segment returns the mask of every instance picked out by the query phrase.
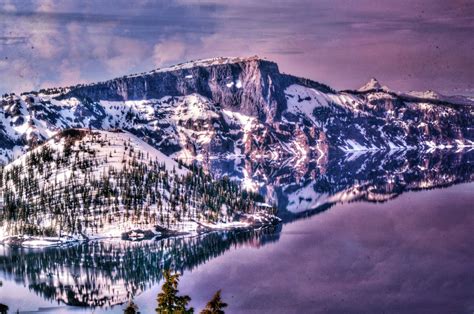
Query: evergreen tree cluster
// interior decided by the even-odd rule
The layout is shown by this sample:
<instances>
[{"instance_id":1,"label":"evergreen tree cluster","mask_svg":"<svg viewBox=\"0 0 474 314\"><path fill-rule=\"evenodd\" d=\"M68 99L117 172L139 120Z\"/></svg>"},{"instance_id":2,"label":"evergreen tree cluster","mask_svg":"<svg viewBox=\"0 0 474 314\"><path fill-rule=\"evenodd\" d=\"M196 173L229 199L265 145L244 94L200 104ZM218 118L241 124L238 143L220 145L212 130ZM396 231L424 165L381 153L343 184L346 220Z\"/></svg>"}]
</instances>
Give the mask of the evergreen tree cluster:
<instances>
[{"instance_id":1,"label":"evergreen tree cluster","mask_svg":"<svg viewBox=\"0 0 474 314\"><path fill-rule=\"evenodd\" d=\"M155 310L157 314L190 314L194 313L194 308L188 306L188 305L192 298L187 295L178 295L179 291L178 288L180 273L173 273L168 269L163 271L163 275L164 281L161 292L157 295L157 307ZM200 313L201 314L225 314L224 309L229 305L221 300L221 290L218 290ZM131 299L125 309L123 314L139 314L139 307Z\"/></svg>"},{"instance_id":2,"label":"evergreen tree cluster","mask_svg":"<svg viewBox=\"0 0 474 314\"><path fill-rule=\"evenodd\" d=\"M191 307L188 308L188 304L191 300L191 297L184 295L182 296L178 295L178 287L180 274L176 273L172 274L170 270L164 270L163 273L164 281L161 292L159 293L157 298L158 306L156 309L156 314L190 314L194 313L194 309ZM211 300L207 303L205 308L199 314L224 314L223 309L228 306L221 298L221 290L218 290L213 296ZM138 308L134 309L138 311Z\"/></svg>"},{"instance_id":3,"label":"evergreen tree cluster","mask_svg":"<svg viewBox=\"0 0 474 314\"><path fill-rule=\"evenodd\" d=\"M184 175L181 169L168 169L163 161L152 157L131 140L106 135L114 133L97 133L84 134L70 131L58 139L61 144L44 145L30 152L23 158L0 170L0 187L2 206L0 210L0 221L7 226L10 234L20 234L54 236L66 234L97 234L107 226L116 225L132 225L136 228L145 228L158 225L168 229L177 229L188 221L207 222L230 222L236 220L242 213L253 213L262 210L257 203L263 200L260 195L242 190L238 184L226 178L217 180L197 166L191 166ZM179 163L178 168L184 167Z\"/></svg>"}]
</instances>

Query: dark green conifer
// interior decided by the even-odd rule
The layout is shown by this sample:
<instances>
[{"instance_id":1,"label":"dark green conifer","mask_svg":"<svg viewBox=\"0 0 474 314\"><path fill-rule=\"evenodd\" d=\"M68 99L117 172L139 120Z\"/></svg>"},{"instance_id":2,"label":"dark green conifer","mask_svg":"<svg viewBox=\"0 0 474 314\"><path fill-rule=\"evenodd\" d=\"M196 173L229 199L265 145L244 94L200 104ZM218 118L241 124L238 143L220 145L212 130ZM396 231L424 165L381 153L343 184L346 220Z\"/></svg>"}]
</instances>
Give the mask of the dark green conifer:
<instances>
[{"instance_id":1,"label":"dark green conifer","mask_svg":"<svg viewBox=\"0 0 474 314\"><path fill-rule=\"evenodd\" d=\"M130 301L124 311L124 314L139 314L138 307L133 301Z\"/></svg>"},{"instance_id":2,"label":"dark green conifer","mask_svg":"<svg viewBox=\"0 0 474 314\"><path fill-rule=\"evenodd\" d=\"M200 314L223 314L225 313L223 309L228 306L227 304L222 301L221 296L221 290L218 290L207 304L205 308L205 309L202 310Z\"/></svg>"},{"instance_id":3,"label":"dark green conifer","mask_svg":"<svg viewBox=\"0 0 474 314\"><path fill-rule=\"evenodd\" d=\"M165 281L162 287L162 291L158 295L157 302L158 300L158 306L156 309L156 314L183 314L194 313L193 308L187 308L189 301L190 303L191 298L187 295L183 296L178 296L179 273L171 274L170 270L164 270L163 273L164 279Z\"/></svg>"}]
</instances>

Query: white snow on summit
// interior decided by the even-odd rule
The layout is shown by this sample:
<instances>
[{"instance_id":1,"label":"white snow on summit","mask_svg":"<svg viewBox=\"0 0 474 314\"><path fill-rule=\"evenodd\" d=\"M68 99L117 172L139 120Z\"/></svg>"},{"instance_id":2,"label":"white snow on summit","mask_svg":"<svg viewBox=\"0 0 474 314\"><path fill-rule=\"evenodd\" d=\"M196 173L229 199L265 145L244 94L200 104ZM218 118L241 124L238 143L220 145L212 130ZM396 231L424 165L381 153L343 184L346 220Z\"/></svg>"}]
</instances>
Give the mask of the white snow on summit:
<instances>
[{"instance_id":1,"label":"white snow on summit","mask_svg":"<svg viewBox=\"0 0 474 314\"><path fill-rule=\"evenodd\" d=\"M403 95L408 96L410 96L425 99L430 99L448 102L456 104L469 105L474 105L474 99L467 97L459 95L455 95L451 96L444 95L436 91L430 90L426 90L428 91L411 91Z\"/></svg>"},{"instance_id":2,"label":"white snow on summit","mask_svg":"<svg viewBox=\"0 0 474 314\"><path fill-rule=\"evenodd\" d=\"M256 55L255 56L245 57L219 57L204 59L195 60L177 64L168 67L160 68L153 70L149 72L129 75L126 77L135 77L143 75L165 72L181 70L185 69L189 69L197 67L208 67L217 65L221 65L238 63L259 60L264 59ZM188 76L187 78L192 78L192 76Z\"/></svg>"},{"instance_id":3,"label":"white snow on summit","mask_svg":"<svg viewBox=\"0 0 474 314\"><path fill-rule=\"evenodd\" d=\"M358 89L358 91L363 92L371 90L380 90L384 88L382 86L376 78L372 77L365 85Z\"/></svg>"}]
</instances>

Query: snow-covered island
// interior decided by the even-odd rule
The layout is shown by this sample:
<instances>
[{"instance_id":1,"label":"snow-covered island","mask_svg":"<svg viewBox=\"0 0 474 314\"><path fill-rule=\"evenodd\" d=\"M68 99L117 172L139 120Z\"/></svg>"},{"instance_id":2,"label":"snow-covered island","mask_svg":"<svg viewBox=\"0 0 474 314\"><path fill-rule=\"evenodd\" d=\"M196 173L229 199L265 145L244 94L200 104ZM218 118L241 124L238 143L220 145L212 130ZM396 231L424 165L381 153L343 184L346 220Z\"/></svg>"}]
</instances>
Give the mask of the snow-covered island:
<instances>
[{"instance_id":1,"label":"snow-covered island","mask_svg":"<svg viewBox=\"0 0 474 314\"><path fill-rule=\"evenodd\" d=\"M121 130L103 131L84 129L69 129L60 132L45 143L28 152L2 168L0 176L1 206L0 239L3 243L33 247L64 245L77 241L106 238L119 238L130 240L206 232L211 230L237 228L250 228L278 222L274 208L264 203L261 195L241 189L240 185L226 178L215 179L196 165L184 166L130 133Z\"/></svg>"}]
</instances>

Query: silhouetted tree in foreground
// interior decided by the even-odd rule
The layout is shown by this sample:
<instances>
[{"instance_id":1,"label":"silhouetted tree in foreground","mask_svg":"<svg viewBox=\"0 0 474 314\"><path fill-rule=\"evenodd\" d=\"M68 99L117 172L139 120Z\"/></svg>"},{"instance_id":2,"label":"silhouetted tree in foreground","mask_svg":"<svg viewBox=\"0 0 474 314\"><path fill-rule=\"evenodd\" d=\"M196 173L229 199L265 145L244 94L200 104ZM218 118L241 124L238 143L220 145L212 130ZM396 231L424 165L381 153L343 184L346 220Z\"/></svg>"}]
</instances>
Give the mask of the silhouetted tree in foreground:
<instances>
[{"instance_id":1,"label":"silhouetted tree in foreground","mask_svg":"<svg viewBox=\"0 0 474 314\"><path fill-rule=\"evenodd\" d=\"M127 307L125 308L124 313L125 314L139 314L138 307L133 301L130 301Z\"/></svg>"},{"instance_id":2,"label":"silhouetted tree in foreground","mask_svg":"<svg viewBox=\"0 0 474 314\"><path fill-rule=\"evenodd\" d=\"M156 309L156 313L161 314L183 314L194 313L194 308L187 308L188 304L192 299L188 296L178 296L179 273L171 274L170 270L164 270L163 274L165 281L162 287L162 291L158 295L157 302L158 300L158 306Z\"/></svg>"},{"instance_id":3,"label":"silhouetted tree in foreground","mask_svg":"<svg viewBox=\"0 0 474 314\"><path fill-rule=\"evenodd\" d=\"M211 300L207 303L206 308L202 310L200 314L224 314L223 308L227 307L228 305L222 301L221 296L221 290L218 290L214 295Z\"/></svg>"},{"instance_id":4,"label":"silhouetted tree in foreground","mask_svg":"<svg viewBox=\"0 0 474 314\"><path fill-rule=\"evenodd\" d=\"M7 305L3 304L0 303L0 314L7 314L9 309L9 307Z\"/></svg>"},{"instance_id":5,"label":"silhouetted tree in foreground","mask_svg":"<svg viewBox=\"0 0 474 314\"><path fill-rule=\"evenodd\" d=\"M160 292L157 297L158 305L156 309L156 314L183 314L194 313L194 308L187 308L188 304L192 299L188 296L178 296L178 287L180 275L177 273L173 274L168 270L163 271L163 276L165 281ZM223 308L229 306L221 300L221 290L218 290L200 313L201 314L224 314ZM129 313L135 313L134 311Z\"/></svg>"},{"instance_id":6,"label":"silhouetted tree in foreground","mask_svg":"<svg viewBox=\"0 0 474 314\"><path fill-rule=\"evenodd\" d=\"M9 309L9 307L7 305L0 303L0 314L7 314ZM3 282L1 280L0 283L0 287L3 286Z\"/></svg>"}]
</instances>

